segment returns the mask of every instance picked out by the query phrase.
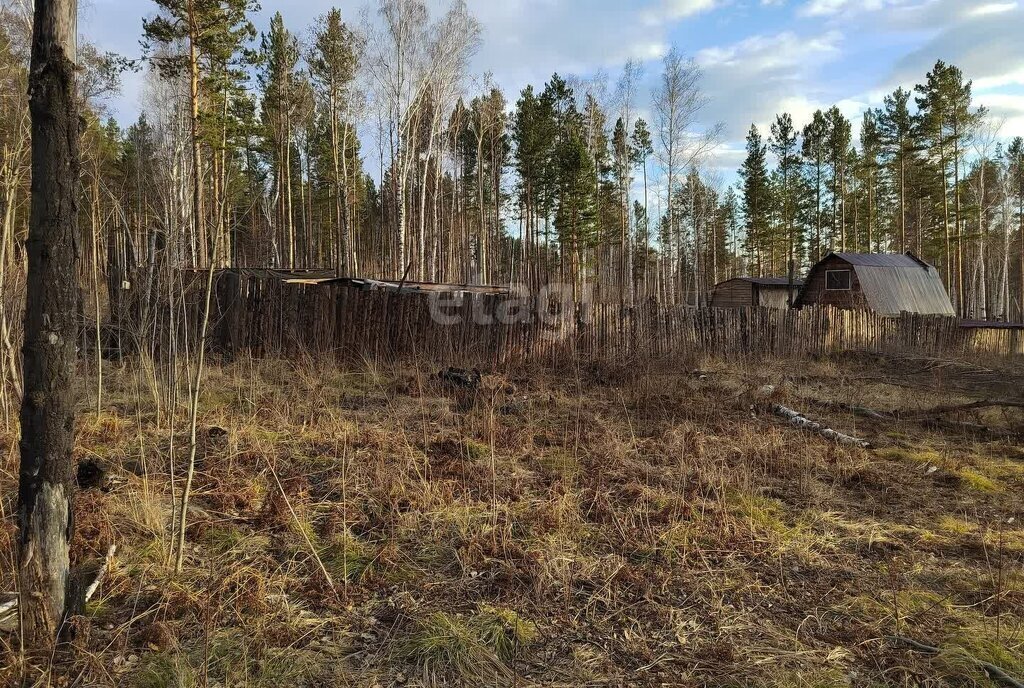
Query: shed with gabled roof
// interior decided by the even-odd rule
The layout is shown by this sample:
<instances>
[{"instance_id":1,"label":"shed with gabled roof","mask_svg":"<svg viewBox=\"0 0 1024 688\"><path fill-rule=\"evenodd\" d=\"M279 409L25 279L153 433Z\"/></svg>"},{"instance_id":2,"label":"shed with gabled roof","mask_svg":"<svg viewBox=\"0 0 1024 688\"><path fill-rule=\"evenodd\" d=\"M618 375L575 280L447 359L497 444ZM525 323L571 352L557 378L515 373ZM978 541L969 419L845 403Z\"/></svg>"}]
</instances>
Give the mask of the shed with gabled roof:
<instances>
[{"instance_id":1,"label":"shed with gabled roof","mask_svg":"<svg viewBox=\"0 0 1024 688\"><path fill-rule=\"evenodd\" d=\"M715 308L765 307L789 309L791 297L795 297L803 281L795 280L791 285L789 279L784 277L751 277L743 276L724 281L715 286L710 305Z\"/></svg>"},{"instance_id":2,"label":"shed with gabled roof","mask_svg":"<svg viewBox=\"0 0 1024 688\"><path fill-rule=\"evenodd\" d=\"M898 315L904 312L934 315L956 315L937 268L912 254L870 254L833 252L817 263L811 270L793 305L798 308L811 305L827 305L849 309L865 309L888 315Z\"/></svg>"}]
</instances>

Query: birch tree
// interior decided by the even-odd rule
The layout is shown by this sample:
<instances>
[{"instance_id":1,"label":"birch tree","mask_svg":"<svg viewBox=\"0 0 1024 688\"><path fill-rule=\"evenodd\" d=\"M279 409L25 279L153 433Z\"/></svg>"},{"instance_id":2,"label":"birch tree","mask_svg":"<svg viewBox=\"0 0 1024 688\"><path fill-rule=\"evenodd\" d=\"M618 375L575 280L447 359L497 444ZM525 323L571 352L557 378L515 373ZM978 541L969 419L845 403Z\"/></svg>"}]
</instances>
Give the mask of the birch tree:
<instances>
[{"instance_id":1,"label":"birch tree","mask_svg":"<svg viewBox=\"0 0 1024 688\"><path fill-rule=\"evenodd\" d=\"M721 125L702 132L691 131L706 103L706 98L700 89L701 72L693 60L686 60L675 47L664 58L661 80L654 93L656 154L665 180L664 198L667 215L669 244L664 248L667 275L676 275L666 281L669 290L666 295L669 301L676 302L681 287L678 280L681 241L677 219L671 209L672 197L683 171L689 168L716 144Z\"/></svg>"},{"instance_id":2,"label":"birch tree","mask_svg":"<svg viewBox=\"0 0 1024 688\"><path fill-rule=\"evenodd\" d=\"M397 209L395 245L396 267L399 271L406 271L407 255L408 189L416 155L416 109L429 85L430 66L427 59L429 42L428 35L429 12L423 0L383 0L379 9L381 27L368 27L369 47L367 66L371 73L377 99L386 123L392 178L394 184Z\"/></svg>"}]
</instances>

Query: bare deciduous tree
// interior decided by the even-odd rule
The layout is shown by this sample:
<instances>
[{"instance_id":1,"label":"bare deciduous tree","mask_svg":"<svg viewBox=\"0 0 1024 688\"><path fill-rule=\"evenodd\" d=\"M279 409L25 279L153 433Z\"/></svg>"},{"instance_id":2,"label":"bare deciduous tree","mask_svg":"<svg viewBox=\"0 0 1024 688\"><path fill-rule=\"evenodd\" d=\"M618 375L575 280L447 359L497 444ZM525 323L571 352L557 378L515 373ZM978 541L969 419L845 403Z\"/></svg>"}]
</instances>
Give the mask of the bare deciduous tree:
<instances>
[{"instance_id":1,"label":"bare deciduous tree","mask_svg":"<svg viewBox=\"0 0 1024 688\"><path fill-rule=\"evenodd\" d=\"M713 148L719 137L722 125L717 125L703 132L693 132L699 114L706 104L706 97L700 90L701 71L694 61L685 59L674 47L664 58L661 81L654 94L656 153L665 177L664 195L666 200L668 241L663 248L666 265L665 283L667 290L666 297L671 301L677 300L681 287L681 240L678 218L672 207L672 199L680 173L694 166L699 159Z\"/></svg>"}]
</instances>

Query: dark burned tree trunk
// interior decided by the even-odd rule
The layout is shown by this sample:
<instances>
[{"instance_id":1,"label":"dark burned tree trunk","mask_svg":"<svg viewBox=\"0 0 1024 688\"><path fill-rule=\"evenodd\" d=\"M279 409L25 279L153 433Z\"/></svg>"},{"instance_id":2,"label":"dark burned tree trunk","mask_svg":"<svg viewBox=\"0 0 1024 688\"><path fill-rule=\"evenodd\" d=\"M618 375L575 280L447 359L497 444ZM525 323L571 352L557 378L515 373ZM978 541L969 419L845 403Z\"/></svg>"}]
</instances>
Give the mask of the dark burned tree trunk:
<instances>
[{"instance_id":1,"label":"dark burned tree trunk","mask_svg":"<svg viewBox=\"0 0 1024 688\"><path fill-rule=\"evenodd\" d=\"M30 226L27 244L28 260L27 296L24 326L24 392L21 413L21 454L19 496L19 548L20 606L26 646L42 648L51 644L58 633L69 599L69 544L72 527L72 453L74 426L73 374L76 357L78 299L77 269L78 253L79 121L75 92L76 32L77 0L36 0L29 87L32 128L32 176Z\"/></svg>"}]
</instances>

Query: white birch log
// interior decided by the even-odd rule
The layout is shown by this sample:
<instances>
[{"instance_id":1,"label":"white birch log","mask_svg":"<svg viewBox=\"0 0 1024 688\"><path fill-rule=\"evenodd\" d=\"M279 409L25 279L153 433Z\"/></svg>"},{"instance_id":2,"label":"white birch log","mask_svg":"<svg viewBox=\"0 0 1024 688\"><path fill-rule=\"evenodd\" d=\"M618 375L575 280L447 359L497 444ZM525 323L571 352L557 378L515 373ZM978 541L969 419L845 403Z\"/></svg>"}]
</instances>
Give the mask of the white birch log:
<instances>
[{"instance_id":1,"label":"white birch log","mask_svg":"<svg viewBox=\"0 0 1024 688\"><path fill-rule=\"evenodd\" d=\"M788 420L793 427L816 433L827 439L846 446L854 446L862 448L870 448L870 443L827 427L820 423L809 419L797 411L779 404L774 404L772 409L775 414Z\"/></svg>"}]
</instances>

